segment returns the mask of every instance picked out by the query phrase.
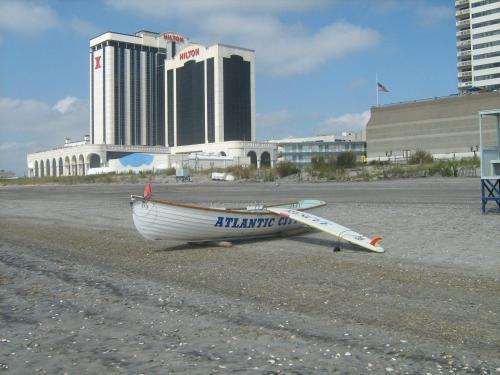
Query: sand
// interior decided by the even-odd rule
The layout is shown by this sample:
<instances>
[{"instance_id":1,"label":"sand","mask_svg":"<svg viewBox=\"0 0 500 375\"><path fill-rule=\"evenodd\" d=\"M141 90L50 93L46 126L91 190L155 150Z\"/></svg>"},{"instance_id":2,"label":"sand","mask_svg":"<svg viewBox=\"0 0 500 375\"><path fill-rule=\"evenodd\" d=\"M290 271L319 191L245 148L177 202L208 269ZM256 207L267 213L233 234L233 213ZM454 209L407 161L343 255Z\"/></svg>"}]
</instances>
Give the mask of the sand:
<instances>
[{"instance_id":1,"label":"sand","mask_svg":"<svg viewBox=\"0 0 500 375\"><path fill-rule=\"evenodd\" d=\"M500 372L500 280L500 215L496 212L481 215L478 179L429 178L391 181L339 183L233 183L153 184L153 193L159 198L193 203L278 202L308 198L329 202L318 214L369 236L384 235L385 254L368 253L347 245L334 254L332 238L318 232L300 236L234 243L233 247L203 247L168 241L148 242L135 231L128 202L129 195L143 192L143 185L95 185L0 187L0 368L10 373L226 373L230 372L257 373L492 373Z\"/></svg>"}]
</instances>

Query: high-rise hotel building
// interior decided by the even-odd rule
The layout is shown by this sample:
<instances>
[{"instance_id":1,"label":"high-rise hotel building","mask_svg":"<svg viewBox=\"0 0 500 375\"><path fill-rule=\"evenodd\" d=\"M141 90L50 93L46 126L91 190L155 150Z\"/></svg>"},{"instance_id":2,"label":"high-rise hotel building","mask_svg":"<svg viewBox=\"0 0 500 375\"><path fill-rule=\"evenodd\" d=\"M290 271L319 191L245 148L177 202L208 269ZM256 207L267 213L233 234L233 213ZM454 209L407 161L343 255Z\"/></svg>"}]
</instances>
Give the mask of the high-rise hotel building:
<instances>
[{"instance_id":1,"label":"high-rise hotel building","mask_svg":"<svg viewBox=\"0 0 500 375\"><path fill-rule=\"evenodd\" d=\"M458 85L459 92L465 93L474 88L490 90L500 90L500 0L455 0L456 18Z\"/></svg>"},{"instance_id":2,"label":"high-rise hotel building","mask_svg":"<svg viewBox=\"0 0 500 375\"><path fill-rule=\"evenodd\" d=\"M166 130L168 146L181 146L208 143L217 143L229 141L251 141L255 139L255 92L254 51L245 49L218 44L207 48L197 44L192 44L179 52L172 60L167 60L165 66L166 76L165 81L166 115L167 125Z\"/></svg>"},{"instance_id":3,"label":"high-rise hotel building","mask_svg":"<svg viewBox=\"0 0 500 375\"><path fill-rule=\"evenodd\" d=\"M91 99L90 128L91 144L160 146L175 147L231 141L255 141L255 64L254 51L246 49L218 44L210 47L190 43L188 39L178 34L141 31L132 36L109 32L90 40L90 93Z\"/></svg>"},{"instance_id":4,"label":"high-rise hotel building","mask_svg":"<svg viewBox=\"0 0 500 375\"><path fill-rule=\"evenodd\" d=\"M187 40L177 34L169 33L162 34L139 30L134 36L111 32L100 35L90 41L90 128L91 144L141 145L165 145L164 123L165 119L164 100L164 61L175 54L176 44L186 44Z\"/></svg>"}]
</instances>

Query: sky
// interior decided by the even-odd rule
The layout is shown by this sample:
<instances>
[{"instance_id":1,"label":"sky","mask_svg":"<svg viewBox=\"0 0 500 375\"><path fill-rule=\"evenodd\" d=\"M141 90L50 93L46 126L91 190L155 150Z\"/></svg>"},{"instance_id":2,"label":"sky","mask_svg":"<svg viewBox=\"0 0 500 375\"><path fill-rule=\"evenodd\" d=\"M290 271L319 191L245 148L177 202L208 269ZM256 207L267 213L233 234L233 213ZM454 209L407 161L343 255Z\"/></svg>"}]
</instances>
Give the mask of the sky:
<instances>
[{"instance_id":1,"label":"sky","mask_svg":"<svg viewBox=\"0 0 500 375\"><path fill-rule=\"evenodd\" d=\"M21 177L26 172L26 154L62 145L66 136L77 141L89 132L89 39L108 31L130 34L142 30L161 32L171 31L184 35L192 41L207 45L221 43L254 49L256 56L256 117L257 139L264 140L298 136L337 134L347 130L358 131L369 121L371 107L376 105L376 78L390 91L379 95L381 105L456 94L457 90L454 1L448 0L125 0L0 0L0 169L13 170Z\"/></svg>"}]
</instances>

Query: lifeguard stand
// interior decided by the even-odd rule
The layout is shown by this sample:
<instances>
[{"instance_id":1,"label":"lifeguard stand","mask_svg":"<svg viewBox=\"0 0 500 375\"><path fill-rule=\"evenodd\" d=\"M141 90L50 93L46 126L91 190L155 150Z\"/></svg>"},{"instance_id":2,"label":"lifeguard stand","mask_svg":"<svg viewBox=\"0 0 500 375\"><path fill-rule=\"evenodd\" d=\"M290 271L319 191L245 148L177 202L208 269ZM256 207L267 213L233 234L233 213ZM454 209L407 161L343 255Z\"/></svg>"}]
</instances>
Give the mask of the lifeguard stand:
<instances>
[{"instance_id":1,"label":"lifeguard stand","mask_svg":"<svg viewBox=\"0 0 500 375\"><path fill-rule=\"evenodd\" d=\"M500 211L500 110L491 110L489 111L483 111L479 112L480 144L481 166L481 189L482 211L485 214L487 202L491 201L497 204Z\"/></svg>"}]
</instances>

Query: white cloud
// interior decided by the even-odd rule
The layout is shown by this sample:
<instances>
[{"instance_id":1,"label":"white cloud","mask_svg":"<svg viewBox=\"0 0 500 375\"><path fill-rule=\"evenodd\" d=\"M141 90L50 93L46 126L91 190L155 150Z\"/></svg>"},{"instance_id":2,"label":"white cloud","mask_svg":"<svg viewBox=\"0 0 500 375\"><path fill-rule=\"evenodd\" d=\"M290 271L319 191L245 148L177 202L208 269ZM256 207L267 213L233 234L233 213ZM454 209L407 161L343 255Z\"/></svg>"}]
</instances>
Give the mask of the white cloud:
<instances>
[{"instance_id":1,"label":"white cloud","mask_svg":"<svg viewBox=\"0 0 500 375\"><path fill-rule=\"evenodd\" d=\"M369 110L359 113L348 113L337 117L333 117L324 121L314 129L317 134L338 134L344 131L359 131L366 125L370 118L370 111Z\"/></svg>"},{"instance_id":2,"label":"white cloud","mask_svg":"<svg viewBox=\"0 0 500 375\"><path fill-rule=\"evenodd\" d=\"M14 31L26 34L34 34L44 32L57 26L59 22L56 14L50 7L25 1L17 0L2 0L0 3L0 28Z\"/></svg>"},{"instance_id":3,"label":"white cloud","mask_svg":"<svg viewBox=\"0 0 500 375\"><path fill-rule=\"evenodd\" d=\"M29 36L34 36L41 33L56 29L64 29L71 30L85 37L91 37L97 35L99 30L93 23L74 17L69 20L63 20L53 9L46 5L35 2L20 0L0 0L0 29L17 32Z\"/></svg>"},{"instance_id":4,"label":"white cloud","mask_svg":"<svg viewBox=\"0 0 500 375\"><path fill-rule=\"evenodd\" d=\"M158 0L106 0L107 4L117 9L135 12L139 12L145 15L160 18L177 18L181 16L189 16L204 15L212 13L229 12L261 12L274 13L296 11L302 11L330 5L335 1L329 0L255 0L249 1L221 0Z\"/></svg>"},{"instance_id":5,"label":"white cloud","mask_svg":"<svg viewBox=\"0 0 500 375\"><path fill-rule=\"evenodd\" d=\"M58 101L52 108L53 109L58 111L63 114L64 114L70 110L78 99L76 97L68 96Z\"/></svg>"},{"instance_id":6,"label":"white cloud","mask_svg":"<svg viewBox=\"0 0 500 375\"><path fill-rule=\"evenodd\" d=\"M356 26L344 21L337 22L326 26L314 33L307 30L300 24L288 25L271 16L243 16L235 14L218 14L205 17L204 23L200 25L204 35L214 40L229 40L229 42L248 47L256 50L257 60L264 73L279 76L308 72L333 59L339 59L349 54L362 51L378 44L380 38L378 33L372 29Z\"/></svg>"},{"instance_id":7,"label":"white cloud","mask_svg":"<svg viewBox=\"0 0 500 375\"><path fill-rule=\"evenodd\" d=\"M22 175L26 169L26 153L43 150L60 145L64 142L64 138L80 139L89 131L89 113L88 102L71 97L60 100L56 105L36 100L22 100L10 98L0 97L0 169L12 170L16 171L18 175ZM58 103L60 108L56 109Z\"/></svg>"},{"instance_id":8,"label":"white cloud","mask_svg":"<svg viewBox=\"0 0 500 375\"><path fill-rule=\"evenodd\" d=\"M256 50L258 68L260 72L271 75L282 76L308 72L333 59L339 59L349 54L362 51L378 44L380 36L375 30L354 25L344 21L328 24L317 30L310 30L300 23L287 23L280 20L277 15L281 13L298 12L332 6L338 1L316 0L312 1L294 0L260 0L248 1L218 0L208 1L200 0L184 1L162 0L107 0L107 3L117 9L140 13L165 19L172 18L181 19L199 30L199 36L191 35L192 39L209 44L216 42L228 43Z\"/></svg>"}]
</instances>

